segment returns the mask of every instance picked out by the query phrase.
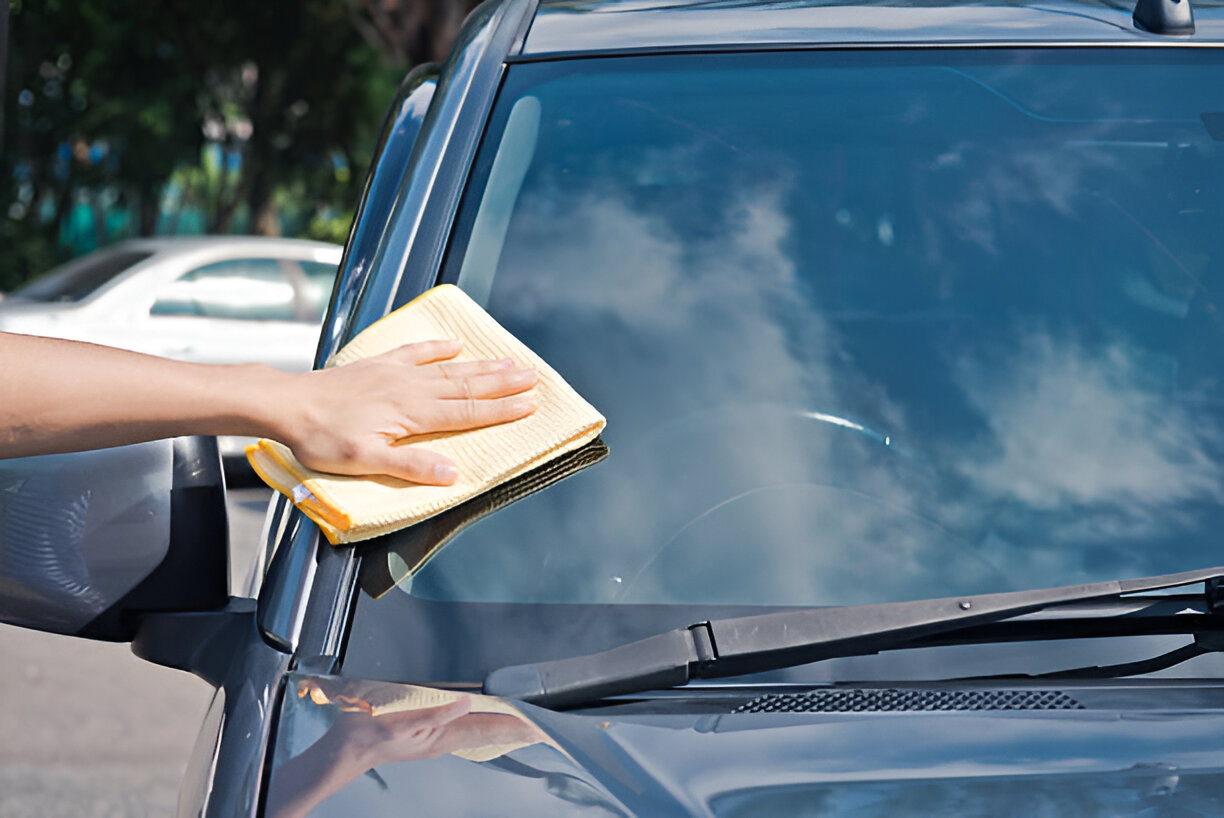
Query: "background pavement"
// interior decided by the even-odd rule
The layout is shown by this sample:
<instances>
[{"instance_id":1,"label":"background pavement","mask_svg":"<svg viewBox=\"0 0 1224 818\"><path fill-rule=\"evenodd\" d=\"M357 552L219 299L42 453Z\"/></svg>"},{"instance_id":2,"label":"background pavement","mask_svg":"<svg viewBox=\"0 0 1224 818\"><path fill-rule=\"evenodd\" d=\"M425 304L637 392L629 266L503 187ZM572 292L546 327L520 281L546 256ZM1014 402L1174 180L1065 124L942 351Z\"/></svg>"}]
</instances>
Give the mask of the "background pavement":
<instances>
[{"instance_id":1,"label":"background pavement","mask_svg":"<svg viewBox=\"0 0 1224 818\"><path fill-rule=\"evenodd\" d=\"M134 657L127 644L99 643L0 625L0 818L129 818L172 815L176 803L178 786L213 689L190 674L152 665ZM231 590L240 588L252 562L270 491L262 488L244 488L230 491Z\"/></svg>"}]
</instances>

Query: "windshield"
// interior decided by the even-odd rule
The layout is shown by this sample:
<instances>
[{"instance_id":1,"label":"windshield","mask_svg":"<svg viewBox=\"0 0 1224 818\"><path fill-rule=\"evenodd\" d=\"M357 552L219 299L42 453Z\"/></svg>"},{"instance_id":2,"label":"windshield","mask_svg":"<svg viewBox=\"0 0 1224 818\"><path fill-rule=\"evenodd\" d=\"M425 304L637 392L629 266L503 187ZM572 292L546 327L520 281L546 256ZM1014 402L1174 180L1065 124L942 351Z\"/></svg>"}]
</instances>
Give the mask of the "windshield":
<instances>
[{"instance_id":1,"label":"windshield","mask_svg":"<svg viewBox=\"0 0 1224 818\"><path fill-rule=\"evenodd\" d=\"M74 302L82 300L127 270L151 257L152 252L126 249L110 249L96 252L82 258L73 260L52 270L31 283L12 292L10 297L27 301L46 302Z\"/></svg>"},{"instance_id":2,"label":"windshield","mask_svg":"<svg viewBox=\"0 0 1224 818\"><path fill-rule=\"evenodd\" d=\"M446 543L399 573L400 585L378 598L363 594L353 623L358 640L396 618L411 601L449 612L537 605L620 606L657 630L675 626L643 611L716 606L838 605L993 592L1173 572L1217 563L1223 506L1224 248L1224 61L1207 50L802 52L605 59L511 66L463 200L444 272L545 359L608 418L606 456L557 484L448 533ZM404 554L374 544L364 561L396 565ZM606 647L570 643L560 656Z\"/></svg>"}]
</instances>

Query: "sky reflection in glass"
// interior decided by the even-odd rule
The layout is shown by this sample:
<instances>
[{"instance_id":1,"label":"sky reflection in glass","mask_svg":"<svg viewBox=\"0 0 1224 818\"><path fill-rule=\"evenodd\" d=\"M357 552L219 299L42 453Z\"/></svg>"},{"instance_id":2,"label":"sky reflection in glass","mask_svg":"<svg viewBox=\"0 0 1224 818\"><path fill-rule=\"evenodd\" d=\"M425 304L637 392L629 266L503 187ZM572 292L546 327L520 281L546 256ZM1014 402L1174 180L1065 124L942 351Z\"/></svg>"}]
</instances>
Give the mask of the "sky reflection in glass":
<instances>
[{"instance_id":1,"label":"sky reflection in glass","mask_svg":"<svg viewBox=\"0 0 1224 818\"><path fill-rule=\"evenodd\" d=\"M1097 52L888 55L766 54L514 66L464 206L447 269L458 276L466 246L479 247L482 263L466 267L458 283L488 297L489 311L550 362L609 418L607 460L470 528L414 579L413 594L455 600L838 604L992 591L1184 570L1219 562L1214 539L1224 520L1220 291L1221 151L1200 117L1223 105L1224 69L1209 56ZM477 215L482 199L498 203L500 225Z\"/></svg>"}]
</instances>

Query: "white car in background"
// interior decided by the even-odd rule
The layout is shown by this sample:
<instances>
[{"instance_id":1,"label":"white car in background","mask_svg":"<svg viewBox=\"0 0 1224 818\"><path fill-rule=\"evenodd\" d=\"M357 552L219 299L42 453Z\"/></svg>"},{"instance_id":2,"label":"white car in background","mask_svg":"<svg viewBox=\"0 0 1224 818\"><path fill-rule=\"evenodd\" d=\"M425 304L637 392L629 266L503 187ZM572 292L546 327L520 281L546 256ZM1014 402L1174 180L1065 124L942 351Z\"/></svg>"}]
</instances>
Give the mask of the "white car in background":
<instances>
[{"instance_id":1,"label":"white car in background","mask_svg":"<svg viewBox=\"0 0 1224 818\"><path fill-rule=\"evenodd\" d=\"M84 340L182 360L205 363L264 363L290 372L310 369L343 247L320 242L278 238L219 236L215 237L171 237L129 240L68 262L0 300L0 331ZM222 453L228 457L241 455L243 440L222 439Z\"/></svg>"}]
</instances>

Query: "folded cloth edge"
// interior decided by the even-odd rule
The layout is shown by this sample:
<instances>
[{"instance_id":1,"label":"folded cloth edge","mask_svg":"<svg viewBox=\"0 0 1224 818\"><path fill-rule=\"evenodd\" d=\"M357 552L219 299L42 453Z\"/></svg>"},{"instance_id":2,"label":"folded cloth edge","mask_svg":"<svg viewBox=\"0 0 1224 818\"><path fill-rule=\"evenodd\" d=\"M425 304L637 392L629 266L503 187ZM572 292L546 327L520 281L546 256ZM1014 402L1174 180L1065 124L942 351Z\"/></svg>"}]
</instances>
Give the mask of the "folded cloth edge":
<instances>
[{"instance_id":1,"label":"folded cloth edge","mask_svg":"<svg viewBox=\"0 0 1224 818\"><path fill-rule=\"evenodd\" d=\"M246 447L247 458L256 472L265 483L289 497L318 526L333 546L361 541L383 533L380 525L370 525L377 533L367 534L360 526L354 527L352 520L320 484L318 478L307 475L315 473L295 461L287 462L277 448L284 446L265 439ZM601 417L552 448L492 478L487 485L461 494L460 499L444 504L416 518L404 522L404 527L426 520L495 486L517 477L551 460L573 451L595 439L607 424ZM362 476L322 475L326 477L350 477L356 480ZM345 537L350 532L355 532L353 537ZM284 447L291 457L291 451Z\"/></svg>"},{"instance_id":2,"label":"folded cloth edge","mask_svg":"<svg viewBox=\"0 0 1224 818\"><path fill-rule=\"evenodd\" d=\"M347 531L353 525L348 515L320 501L316 494L307 487L291 466L282 459L268 440L263 439L247 446L245 450L248 461L256 473L267 485L290 498L320 529L332 545L341 545L337 532ZM306 489L306 496L301 496L298 487Z\"/></svg>"}]
</instances>

